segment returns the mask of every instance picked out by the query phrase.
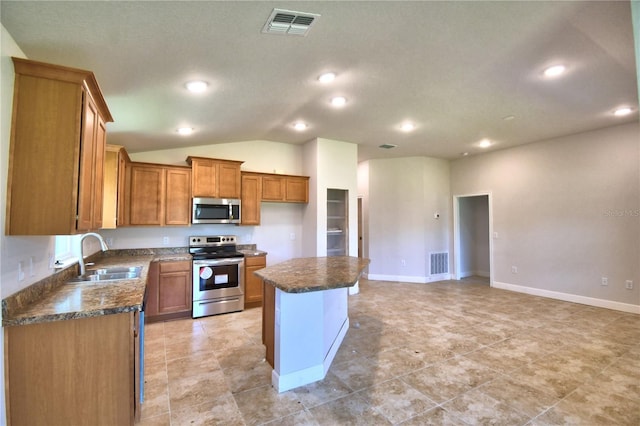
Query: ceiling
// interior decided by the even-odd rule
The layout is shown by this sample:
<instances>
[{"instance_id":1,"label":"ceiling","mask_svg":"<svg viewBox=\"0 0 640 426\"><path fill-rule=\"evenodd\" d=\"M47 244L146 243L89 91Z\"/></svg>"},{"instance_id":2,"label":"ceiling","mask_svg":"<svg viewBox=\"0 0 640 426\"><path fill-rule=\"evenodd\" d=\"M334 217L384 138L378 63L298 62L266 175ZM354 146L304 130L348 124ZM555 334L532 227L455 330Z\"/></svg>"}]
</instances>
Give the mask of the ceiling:
<instances>
[{"instance_id":1,"label":"ceiling","mask_svg":"<svg viewBox=\"0 0 640 426\"><path fill-rule=\"evenodd\" d=\"M409 156L427 156L454 160L466 151L472 155L483 150L476 145L483 137L494 141L489 151L638 120L638 94L630 5L628 1L509 2L361 1L302 1L298 2L196 1L0 1L0 20L29 59L90 70L95 72L115 121L108 124L108 143L123 145L131 152L262 139L299 145L317 137L357 143L359 160ZM260 32L274 8L321 14L305 37L267 34ZM545 66L563 62L568 69L563 76L551 80L542 76ZM209 83L209 91L195 95L185 90L186 81L201 78ZM338 74L332 84L321 84L316 77L329 70ZM633 114L615 118L611 111L622 105L632 106ZM346 96L347 104L340 109L328 105L331 96ZM416 124L414 132L403 133L398 126L407 119ZM291 127L296 120L306 121L310 127L300 133ZM194 133L187 137L176 134L177 127L194 127ZM378 147L382 144L395 144L397 148L386 150Z\"/></svg>"}]
</instances>

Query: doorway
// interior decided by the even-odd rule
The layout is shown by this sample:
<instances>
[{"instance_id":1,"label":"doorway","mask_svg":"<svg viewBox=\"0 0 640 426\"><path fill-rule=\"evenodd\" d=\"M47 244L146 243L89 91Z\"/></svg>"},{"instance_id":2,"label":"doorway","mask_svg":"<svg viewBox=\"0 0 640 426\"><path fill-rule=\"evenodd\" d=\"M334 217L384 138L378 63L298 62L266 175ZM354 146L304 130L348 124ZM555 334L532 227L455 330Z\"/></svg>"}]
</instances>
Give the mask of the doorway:
<instances>
[{"instance_id":1,"label":"doorway","mask_svg":"<svg viewBox=\"0 0 640 426\"><path fill-rule=\"evenodd\" d=\"M491 197L491 193L480 193L454 196L454 249L455 279L459 280L467 277L475 276L489 279L489 284L493 286L493 239Z\"/></svg>"}]
</instances>

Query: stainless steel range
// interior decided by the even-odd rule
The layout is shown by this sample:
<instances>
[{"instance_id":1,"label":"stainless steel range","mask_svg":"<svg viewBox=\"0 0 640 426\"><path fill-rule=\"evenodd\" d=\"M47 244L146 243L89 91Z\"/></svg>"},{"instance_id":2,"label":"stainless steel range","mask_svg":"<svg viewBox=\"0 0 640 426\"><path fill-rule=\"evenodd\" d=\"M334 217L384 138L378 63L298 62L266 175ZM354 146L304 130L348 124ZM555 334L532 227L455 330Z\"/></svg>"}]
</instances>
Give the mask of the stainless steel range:
<instances>
[{"instance_id":1,"label":"stainless steel range","mask_svg":"<svg viewBox=\"0 0 640 426\"><path fill-rule=\"evenodd\" d=\"M190 236L189 251L193 258L193 306L192 317L195 318L212 315L244 310L244 255L236 250L236 236L230 235L222 235L218 236Z\"/></svg>"}]
</instances>

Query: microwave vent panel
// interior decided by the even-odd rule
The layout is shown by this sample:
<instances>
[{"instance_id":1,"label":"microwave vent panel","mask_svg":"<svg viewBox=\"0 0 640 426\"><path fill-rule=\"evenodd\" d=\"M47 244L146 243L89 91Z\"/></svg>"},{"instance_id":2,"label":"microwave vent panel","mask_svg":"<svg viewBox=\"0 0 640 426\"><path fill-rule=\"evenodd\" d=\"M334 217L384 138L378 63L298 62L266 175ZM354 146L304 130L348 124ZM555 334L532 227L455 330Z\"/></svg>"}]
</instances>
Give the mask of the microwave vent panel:
<instances>
[{"instance_id":1,"label":"microwave vent panel","mask_svg":"<svg viewBox=\"0 0 640 426\"><path fill-rule=\"evenodd\" d=\"M275 8L272 12L262 30L262 33L286 35L291 35L306 36L311 27L321 15L318 14L286 10Z\"/></svg>"}]
</instances>

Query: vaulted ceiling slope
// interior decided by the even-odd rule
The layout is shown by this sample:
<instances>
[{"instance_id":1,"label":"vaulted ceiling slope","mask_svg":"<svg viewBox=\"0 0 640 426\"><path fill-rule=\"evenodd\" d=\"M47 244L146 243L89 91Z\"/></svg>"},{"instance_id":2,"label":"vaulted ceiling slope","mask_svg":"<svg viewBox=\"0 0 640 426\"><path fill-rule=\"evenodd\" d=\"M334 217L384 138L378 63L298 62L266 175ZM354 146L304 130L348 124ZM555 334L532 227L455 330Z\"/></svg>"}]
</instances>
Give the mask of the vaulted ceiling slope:
<instances>
[{"instance_id":1,"label":"vaulted ceiling slope","mask_svg":"<svg viewBox=\"0 0 640 426\"><path fill-rule=\"evenodd\" d=\"M492 141L493 150L638 120L638 96L631 13L629 1L506 1L391 1L387 2L351 1L250 2L244 1L1 1L1 22L30 59L91 70L96 74L116 122L109 124L109 143L125 145L130 152L251 140L268 140L297 144L319 137L359 144L359 160L420 155L449 159L482 151L476 145L484 137ZM306 36L265 34L261 31L274 8L319 14ZM195 95L185 90L185 82L198 78L209 82L208 91ZM547 65L564 64L567 72L555 79L542 77ZM316 77L329 70L337 73L334 82L322 85ZM627 105L633 112L623 118L612 115L614 108ZM346 104L338 109L328 103L333 96L345 96ZM193 127L194 133L187 137L176 134L177 127ZM412 132L401 132L398 127L407 120L416 126ZM298 120L309 125L303 132L291 127ZM398 145L393 150L377 148L381 144Z\"/></svg>"}]
</instances>

